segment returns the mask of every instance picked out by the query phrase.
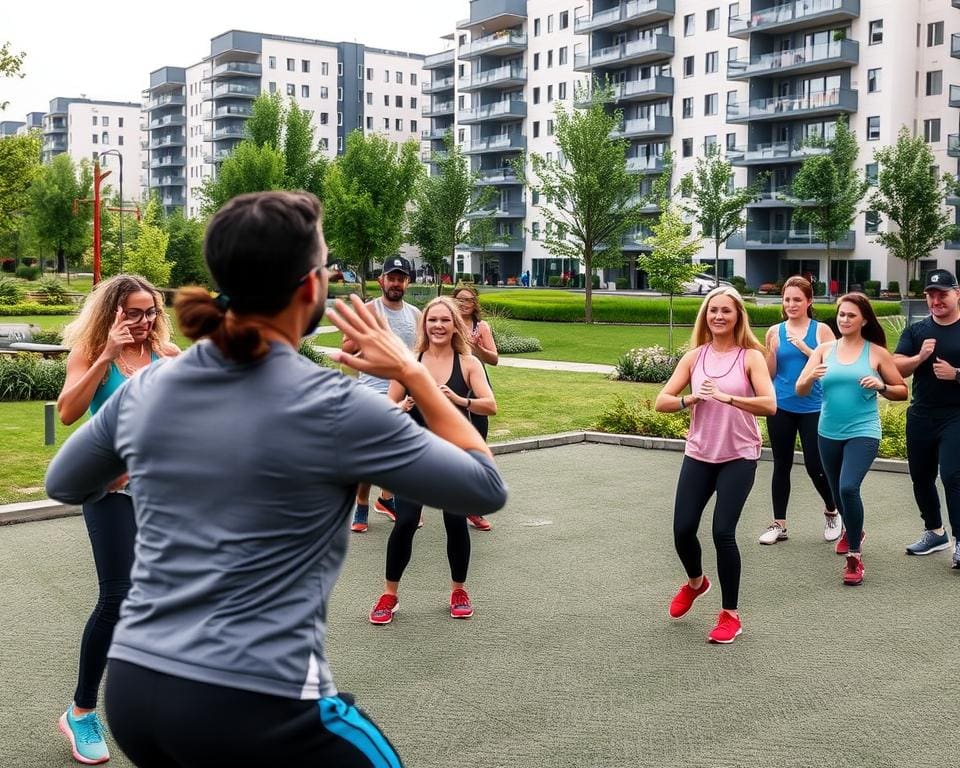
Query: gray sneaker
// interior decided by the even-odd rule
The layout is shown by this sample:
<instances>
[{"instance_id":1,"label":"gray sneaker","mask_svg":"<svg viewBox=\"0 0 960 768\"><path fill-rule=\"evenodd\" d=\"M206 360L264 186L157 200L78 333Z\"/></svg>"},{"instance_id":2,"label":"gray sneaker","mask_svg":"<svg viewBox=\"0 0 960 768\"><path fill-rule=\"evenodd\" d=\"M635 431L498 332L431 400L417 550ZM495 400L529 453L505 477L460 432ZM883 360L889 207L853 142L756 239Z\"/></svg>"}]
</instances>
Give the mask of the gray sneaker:
<instances>
[{"instance_id":1,"label":"gray sneaker","mask_svg":"<svg viewBox=\"0 0 960 768\"><path fill-rule=\"evenodd\" d=\"M906 553L909 555L926 555L951 548L949 536L945 533L939 534L931 530L925 530L921 537L914 543L906 547Z\"/></svg>"},{"instance_id":2,"label":"gray sneaker","mask_svg":"<svg viewBox=\"0 0 960 768\"><path fill-rule=\"evenodd\" d=\"M955 546L952 558L952 568L956 569L960 569L960 538L955 539Z\"/></svg>"}]
</instances>

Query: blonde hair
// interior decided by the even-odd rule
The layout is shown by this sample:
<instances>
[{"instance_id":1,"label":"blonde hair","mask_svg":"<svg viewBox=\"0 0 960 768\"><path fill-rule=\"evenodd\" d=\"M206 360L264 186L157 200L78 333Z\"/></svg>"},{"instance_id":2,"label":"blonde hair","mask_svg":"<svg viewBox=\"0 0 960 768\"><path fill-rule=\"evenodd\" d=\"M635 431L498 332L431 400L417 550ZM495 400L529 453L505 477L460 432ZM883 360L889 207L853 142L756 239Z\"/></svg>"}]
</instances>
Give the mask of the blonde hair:
<instances>
[{"instance_id":1,"label":"blonde hair","mask_svg":"<svg viewBox=\"0 0 960 768\"><path fill-rule=\"evenodd\" d=\"M161 354L170 340L170 326L165 312L163 295L145 278L134 275L117 275L98 284L86 298L78 316L63 329L63 342L65 346L83 353L89 362L93 362L102 353L116 317L117 308L122 306L130 295L143 291L152 294L157 315L146 340L153 352Z\"/></svg>"},{"instance_id":2,"label":"blonde hair","mask_svg":"<svg viewBox=\"0 0 960 768\"><path fill-rule=\"evenodd\" d=\"M742 297L736 289L730 286L721 286L711 290L706 296L698 311L691 338L691 349L709 343L713 340L713 336L709 329L706 317L709 304L712 299L721 296L728 296L733 300L738 315L734 331L734 340L736 345L745 349L754 349L763 352L764 348L750 328L749 320Z\"/></svg>"},{"instance_id":3,"label":"blonde hair","mask_svg":"<svg viewBox=\"0 0 960 768\"><path fill-rule=\"evenodd\" d=\"M448 297L443 296L432 299L423 309L420 320L414 352L419 354L425 351L430 345L426 331L426 323L430 310L437 306L444 306L451 314L453 321L453 334L451 338L451 344L454 351L461 355L471 355L471 349L467 340L469 335L466 327L453 300Z\"/></svg>"}]
</instances>

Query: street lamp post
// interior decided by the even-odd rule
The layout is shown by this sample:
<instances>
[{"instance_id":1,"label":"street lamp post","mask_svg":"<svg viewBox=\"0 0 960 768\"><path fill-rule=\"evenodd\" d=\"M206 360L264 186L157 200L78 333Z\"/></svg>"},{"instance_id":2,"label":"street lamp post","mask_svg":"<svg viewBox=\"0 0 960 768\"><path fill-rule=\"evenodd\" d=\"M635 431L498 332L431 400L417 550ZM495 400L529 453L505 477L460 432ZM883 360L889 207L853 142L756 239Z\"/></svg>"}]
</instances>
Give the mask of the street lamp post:
<instances>
[{"instance_id":1,"label":"street lamp post","mask_svg":"<svg viewBox=\"0 0 960 768\"><path fill-rule=\"evenodd\" d=\"M100 152L100 157L108 155L115 155L119 160L119 205L120 209L119 224L119 267L121 274L123 271L123 208L124 204L123 191L123 155L117 149L112 149L105 152Z\"/></svg>"}]
</instances>

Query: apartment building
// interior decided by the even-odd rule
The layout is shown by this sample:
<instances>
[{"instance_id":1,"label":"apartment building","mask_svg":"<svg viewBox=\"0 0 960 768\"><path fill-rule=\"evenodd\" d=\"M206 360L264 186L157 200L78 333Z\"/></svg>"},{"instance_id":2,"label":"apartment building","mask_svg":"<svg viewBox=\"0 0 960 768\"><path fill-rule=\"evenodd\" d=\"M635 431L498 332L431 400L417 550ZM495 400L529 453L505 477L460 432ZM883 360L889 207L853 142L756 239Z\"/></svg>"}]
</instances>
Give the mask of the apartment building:
<instances>
[{"instance_id":1,"label":"apartment building","mask_svg":"<svg viewBox=\"0 0 960 768\"><path fill-rule=\"evenodd\" d=\"M342 43L232 30L211 39L209 55L189 67L164 66L152 72L145 96L148 137L149 188L158 190L166 209L180 208L189 216L198 216L201 204L198 194L205 178L211 177L243 138L253 101L262 93L277 93L308 111L320 149L332 157L343 151L345 138L352 130L381 133L398 142L419 138L422 121L420 106L423 72L423 55L368 47L358 43Z\"/></svg>"},{"instance_id":2,"label":"apartment building","mask_svg":"<svg viewBox=\"0 0 960 768\"><path fill-rule=\"evenodd\" d=\"M10 136L22 135L34 130L42 131L43 125L43 112L31 112L26 114L26 121L0 121L0 138Z\"/></svg>"},{"instance_id":3,"label":"apartment building","mask_svg":"<svg viewBox=\"0 0 960 768\"><path fill-rule=\"evenodd\" d=\"M935 156L935 171L956 173L960 148L960 0L795 0L785 3L774 0L595 0L577 5L563 0L470 0L469 17L457 24L448 49L425 58L431 78L424 86L432 123L422 133L425 160L451 127L485 183L497 187L496 209L485 213L496 218L499 238L487 251L488 277L505 280L529 269L535 285L576 267L551 258L542 245L541 204L518 185L510 164L519 152L556 153L551 113L556 100L573 109L577 84L609 79L615 89L611 108L622 109L624 120L617 134L629 140L628 168L642 177L641 190L649 191L669 147L675 159L674 184L710 146L718 146L734 165L736 184L745 185L764 171L768 178L760 199L746 210L746 227L721 248L718 268L721 276L743 275L752 286L806 272L840 290L872 280L904 280L904 264L889 257L870 237L887 226L865 203L848 236L835 246L828 266L825 245L793 220L793 207L783 199L804 158L820 150L804 145L805 138L831 137L842 114L860 142L859 169L875 177L874 149L894 142L901 125L926 138ZM632 287L644 287L646 277L635 266L648 230L641 228L624 238L625 267L602 274L604 282L625 276ZM920 267L958 269L958 243L947 243ZM479 272L478 253L467 251L458 269ZM713 243L705 245L699 259L713 265ZM960 197L948 197L946 204L960 207Z\"/></svg>"}]
</instances>

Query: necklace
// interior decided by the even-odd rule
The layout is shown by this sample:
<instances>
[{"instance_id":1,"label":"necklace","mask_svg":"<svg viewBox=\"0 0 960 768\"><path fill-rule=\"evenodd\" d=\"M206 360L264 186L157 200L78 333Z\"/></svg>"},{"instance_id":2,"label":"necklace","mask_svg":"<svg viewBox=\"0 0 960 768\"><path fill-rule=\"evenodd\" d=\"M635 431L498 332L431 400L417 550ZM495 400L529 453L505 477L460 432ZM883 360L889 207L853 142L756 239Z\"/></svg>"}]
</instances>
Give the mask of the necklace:
<instances>
[{"instance_id":1,"label":"necklace","mask_svg":"<svg viewBox=\"0 0 960 768\"><path fill-rule=\"evenodd\" d=\"M120 354L117 360L118 366L123 374L128 377L134 374L140 368L139 363L144 354L144 345L141 343L139 353L134 359L132 363L127 360L124 354L125 350L121 349Z\"/></svg>"},{"instance_id":2,"label":"necklace","mask_svg":"<svg viewBox=\"0 0 960 768\"><path fill-rule=\"evenodd\" d=\"M729 352L735 351L738 353L726 371L722 374L711 374L706 369L706 359L707 357L706 350L702 359L702 368L706 377L712 380L721 379L727 376L733 369L739 359L740 348L735 347L725 353L715 352L718 356L724 354L729 354ZM712 344L707 346L707 351L714 349Z\"/></svg>"}]
</instances>

